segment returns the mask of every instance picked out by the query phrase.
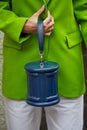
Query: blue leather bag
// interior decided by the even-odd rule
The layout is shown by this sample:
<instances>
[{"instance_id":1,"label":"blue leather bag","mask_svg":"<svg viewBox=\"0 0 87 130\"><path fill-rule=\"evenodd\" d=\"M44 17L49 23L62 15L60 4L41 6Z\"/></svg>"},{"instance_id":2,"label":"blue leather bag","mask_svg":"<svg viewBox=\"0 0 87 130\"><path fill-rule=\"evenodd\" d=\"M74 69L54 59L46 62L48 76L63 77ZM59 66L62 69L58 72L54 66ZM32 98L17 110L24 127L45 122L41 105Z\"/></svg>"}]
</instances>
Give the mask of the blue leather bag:
<instances>
[{"instance_id":1,"label":"blue leather bag","mask_svg":"<svg viewBox=\"0 0 87 130\"><path fill-rule=\"evenodd\" d=\"M38 21L38 39L40 54L40 61L34 62L29 63L25 65L25 67L27 74L28 93L27 99L27 103L34 106L44 107L45 106L51 106L57 104L60 100L58 92L58 70L59 66L56 62L48 61L44 61L43 57L43 53L44 39L43 23L42 21Z\"/></svg>"}]
</instances>

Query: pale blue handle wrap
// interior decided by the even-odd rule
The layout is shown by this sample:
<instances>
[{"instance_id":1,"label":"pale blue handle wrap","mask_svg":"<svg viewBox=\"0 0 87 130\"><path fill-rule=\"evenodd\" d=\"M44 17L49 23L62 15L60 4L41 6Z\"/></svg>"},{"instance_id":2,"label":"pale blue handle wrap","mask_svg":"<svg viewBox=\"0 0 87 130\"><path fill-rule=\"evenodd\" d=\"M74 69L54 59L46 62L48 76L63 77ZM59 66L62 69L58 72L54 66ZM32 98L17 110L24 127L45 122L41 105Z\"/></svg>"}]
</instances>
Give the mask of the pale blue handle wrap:
<instances>
[{"instance_id":1,"label":"pale blue handle wrap","mask_svg":"<svg viewBox=\"0 0 87 130\"><path fill-rule=\"evenodd\" d=\"M38 40L40 53L41 55L43 53L44 45L44 32L43 25L43 21L38 21Z\"/></svg>"}]
</instances>

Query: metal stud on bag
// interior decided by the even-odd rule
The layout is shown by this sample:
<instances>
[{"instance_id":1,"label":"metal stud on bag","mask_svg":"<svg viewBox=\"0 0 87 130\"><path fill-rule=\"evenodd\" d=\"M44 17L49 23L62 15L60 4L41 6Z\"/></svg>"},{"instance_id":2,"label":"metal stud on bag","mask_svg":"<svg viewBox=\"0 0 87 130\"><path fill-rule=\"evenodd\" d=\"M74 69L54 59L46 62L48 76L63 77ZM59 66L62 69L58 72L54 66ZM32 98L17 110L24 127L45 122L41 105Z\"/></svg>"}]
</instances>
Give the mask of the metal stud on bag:
<instances>
[{"instance_id":1,"label":"metal stud on bag","mask_svg":"<svg viewBox=\"0 0 87 130\"><path fill-rule=\"evenodd\" d=\"M25 65L25 67L27 74L28 93L28 94L26 102L31 105L36 106L44 107L45 106L51 106L57 104L60 100L58 92L58 70L59 66L58 63L50 61L44 61L43 56L44 38L43 23L42 21L38 21L38 39L40 54L40 61L34 62L29 63Z\"/></svg>"}]
</instances>

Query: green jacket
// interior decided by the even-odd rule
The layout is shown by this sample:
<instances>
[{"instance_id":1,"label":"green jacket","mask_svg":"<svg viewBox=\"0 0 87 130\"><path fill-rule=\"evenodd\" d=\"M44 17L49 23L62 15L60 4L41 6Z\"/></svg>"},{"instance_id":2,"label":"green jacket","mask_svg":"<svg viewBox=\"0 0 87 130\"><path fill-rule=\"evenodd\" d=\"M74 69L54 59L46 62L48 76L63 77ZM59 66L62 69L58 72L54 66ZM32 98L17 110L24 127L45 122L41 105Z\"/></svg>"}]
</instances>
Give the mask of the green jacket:
<instances>
[{"instance_id":1,"label":"green jacket","mask_svg":"<svg viewBox=\"0 0 87 130\"><path fill-rule=\"evenodd\" d=\"M44 56L45 60L54 61L59 63L60 64L59 73L58 71L59 77L58 75L59 84L58 82L59 87L59 91L60 95L69 98L77 97L83 94L85 90L84 69L82 51L81 46L82 40L83 38L87 48L87 0L35 0L4 0L0 0L0 30L2 30L5 34L3 44L3 70L2 89L3 95L9 98L21 100L26 99L27 93L27 78L24 66L26 63L34 61L38 61L40 59L39 54L38 43L36 34L32 34L26 35L22 33L22 29L27 19L33 14L44 4L46 4L46 10L50 10L51 13L54 18L55 22L54 30L53 31L51 36L47 37L48 36L45 37L44 52ZM45 19L43 18L47 16L46 11L41 15L40 19Z\"/></svg>"}]
</instances>

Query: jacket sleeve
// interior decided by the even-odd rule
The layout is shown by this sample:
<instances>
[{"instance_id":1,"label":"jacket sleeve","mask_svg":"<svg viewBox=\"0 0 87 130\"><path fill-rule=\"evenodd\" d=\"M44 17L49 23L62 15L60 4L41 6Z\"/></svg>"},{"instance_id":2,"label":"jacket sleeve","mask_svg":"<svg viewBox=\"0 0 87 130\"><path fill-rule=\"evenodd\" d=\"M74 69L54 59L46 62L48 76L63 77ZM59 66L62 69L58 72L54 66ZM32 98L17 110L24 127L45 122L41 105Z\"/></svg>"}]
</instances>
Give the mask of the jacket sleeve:
<instances>
[{"instance_id":1,"label":"jacket sleeve","mask_svg":"<svg viewBox=\"0 0 87 130\"><path fill-rule=\"evenodd\" d=\"M0 30L7 34L8 36L9 37L19 43L21 43L27 40L30 36L31 35L21 35L22 29L25 23L28 18L24 17L19 17L12 11L11 10L11 5L10 7L11 3L10 0L0 0Z\"/></svg>"},{"instance_id":2,"label":"jacket sleeve","mask_svg":"<svg viewBox=\"0 0 87 130\"><path fill-rule=\"evenodd\" d=\"M83 39L85 43L87 48L87 0L73 0L73 3L75 16L77 20L77 21L81 26L81 31L83 38Z\"/></svg>"}]
</instances>

